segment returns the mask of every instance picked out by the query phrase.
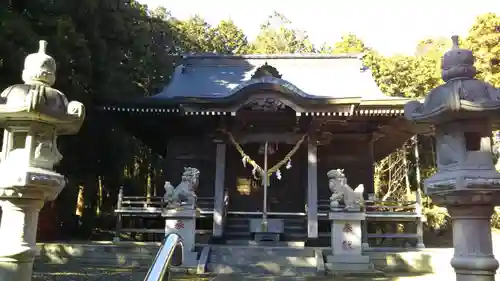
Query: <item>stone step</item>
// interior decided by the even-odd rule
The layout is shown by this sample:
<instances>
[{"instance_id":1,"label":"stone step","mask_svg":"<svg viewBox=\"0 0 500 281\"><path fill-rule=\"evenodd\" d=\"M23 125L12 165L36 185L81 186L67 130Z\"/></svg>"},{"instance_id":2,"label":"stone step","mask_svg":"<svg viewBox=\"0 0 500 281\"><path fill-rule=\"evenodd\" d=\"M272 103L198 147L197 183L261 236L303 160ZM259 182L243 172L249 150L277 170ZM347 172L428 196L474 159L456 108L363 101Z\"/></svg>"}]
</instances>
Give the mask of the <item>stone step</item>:
<instances>
[{"instance_id":1,"label":"stone step","mask_svg":"<svg viewBox=\"0 0 500 281\"><path fill-rule=\"evenodd\" d=\"M317 271L317 261L314 250L309 248L303 248L304 244L300 242L291 243L283 242L276 242L265 245L261 242L246 241L248 246L241 245L242 241L230 241L231 245L212 247L207 268L210 272L227 274L234 273L268 274L281 275L307 275L314 276Z\"/></svg>"},{"instance_id":2,"label":"stone step","mask_svg":"<svg viewBox=\"0 0 500 281\"><path fill-rule=\"evenodd\" d=\"M285 225L284 227L285 233L288 231L286 230L291 231L305 231L303 232L307 231L306 227L301 225Z\"/></svg>"},{"instance_id":3,"label":"stone step","mask_svg":"<svg viewBox=\"0 0 500 281\"><path fill-rule=\"evenodd\" d=\"M264 254L269 256L269 258L278 257L289 257L293 256L306 257L314 257L315 253L315 249L303 247L303 244L299 242L290 244L286 243L282 243L282 246L271 245L267 245L264 247L260 245L215 245L211 247L211 252L221 254L230 254L248 256L256 256L260 257Z\"/></svg>"},{"instance_id":4,"label":"stone step","mask_svg":"<svg viewBox=\"0 0 500 281\"><path fill-rule=\"evenodd\" d=\"M215 277L212 281L330 281L329 277L324 277L326 276L321 277L305 276L282 276L251 274L220 274Z\"/></svg>"},{"instance_id":5,"label":"stone step","mask_svg":"<svg viewBox=\"0 0 500 281\"><path fill-rule=\"evenodd\" d=\"M248 230L245 231L241 230L237 231L233 230L228 231L224 232L224 236L229 237L243 237L247 238L251 237L251 236Z\"/></svg>"},{"instance_id":6,"label":"stone step","mask_svg":"<svg viewBox=\"0 0 500 281\"><path fill-rule=\"evenodd\" d=\"M287 264L282 262L277 262L263 261L263 262L254 264L238 265L234 265L211 263L208 266L208 270L213 273L220 274L231 274L238 273L242 274L259 275L284 276L299 276L303 277L308 276L316 276L317 274L316 267L314 266L306 267L294 265Z\"/></svg>"},{"instance_id":7,"label":"stone step","mask_svg":"<svg viewBox=\"0 0 500 281\"><path fill-rule=\"evenodd\" d=\"M279 247L287 247L298 248L302 248L306 245L304 241L286 241L270 242L264 241L244 240L227 240L226 243L228 245L250 246L258 246Z\"/></svg>"},{"instance_id":8,"label":"stone step","mask_svg":"<svg viewBox=\"0 0 500 281\"><path fill-rule=\"evenodd\" d=\"M247 224L238 224L234 223L236 224L226 224L225 229L243 229L247 230L249 229L249 225Z\"/></svg>"},{"instance_id":9,"label":"stone step","mask_svg":"<svg viewBox=\"0 0 500 281\"><path fill-rule=\"evenodd\" d=\"M307 232L305 231L297 231L299 230L293 231L286 231L285 229L284 239L287 240L293 239L300 240L307 239Z\"/></svg>"}]
</instances>

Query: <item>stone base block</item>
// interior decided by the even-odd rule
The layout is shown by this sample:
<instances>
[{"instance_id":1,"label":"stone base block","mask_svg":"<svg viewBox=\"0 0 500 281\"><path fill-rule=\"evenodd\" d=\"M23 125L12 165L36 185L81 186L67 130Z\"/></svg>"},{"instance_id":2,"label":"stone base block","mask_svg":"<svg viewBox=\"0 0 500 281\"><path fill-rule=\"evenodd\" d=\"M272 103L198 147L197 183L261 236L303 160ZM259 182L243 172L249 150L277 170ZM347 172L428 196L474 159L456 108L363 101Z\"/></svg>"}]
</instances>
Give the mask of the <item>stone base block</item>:
<instances>
[{"instance_id":1,"label":"stone base block","mask_svg":"<svg viewBox=\"0 0 500 281\"><path fill-rule=\"evenodd\" d=\"M327 268L335 272L342 272L344 271L366 273L374 271L374 267L371 261L369 256L348 255L340 256L335 256L329 255L331 256L327 256Z\"/></svg>"},{"instance_id":2,"label":"stone base block","mask_svg":"<svg viewBox=\"0 0 500 281\"><path fill-rule=\"evenodd\" d=\"M184 255L183 258L182 267L196 267L198 264L198 253L196 252L184 252L183 255Z\"/></svg>"},{"instance_id":3,"label":"stone base block","mask_svg":"<svg viewBox=\"0 0 500 281\"><path fill-rule=\"evenodd\" d=\"M273 233L283 233L284 231L284 223L283 219L267 219L267 225L263 225L263 221L261 218L251 219L250 221L249 232L254 233L264 232Z\"/></svg>"},{"instance_id":4,"label":"stone base block","mask_svg":"<svg viewBox=\"0 0 500 281\"><path fill-rule=\"evenodd\" d=\"M280 241L280 234L278 233L271 233L262 232L258 233L255 233L254 236L254 240L257 242L276 242Z\"/></svg>"}]
</instances>

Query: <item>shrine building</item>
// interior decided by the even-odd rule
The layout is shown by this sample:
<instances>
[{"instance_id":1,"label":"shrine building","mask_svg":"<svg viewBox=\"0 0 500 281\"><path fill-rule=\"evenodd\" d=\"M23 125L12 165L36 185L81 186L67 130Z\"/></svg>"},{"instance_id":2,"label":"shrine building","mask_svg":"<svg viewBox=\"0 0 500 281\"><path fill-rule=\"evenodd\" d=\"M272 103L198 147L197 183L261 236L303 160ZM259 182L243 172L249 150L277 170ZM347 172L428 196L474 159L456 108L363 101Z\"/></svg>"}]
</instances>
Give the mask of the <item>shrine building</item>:
<instances>
[{"instance_id":1,"label":"shrine building","mask_svg":"<svg viewBox=\"0 0 500 281\"><path fill-rule=\"evenodd\" d=\"M385 96L377 86L369 69L363 66L360 55L219 55L185 55L181 63L176 67L169 84L157 95L132 101L107 101L98 105L99 114L110 114L152 149L164 156L166 179L177 185L184 167L191 166L200 170L200 181L196 193L199 198L213 198L206 219L213 223L212 236L227 239L251 239L248 227L249 219L265 217L282 220L285 230L280 239L310 241L328 235L321 225L322 217L326 214L322 209L322 202L327 202L331 195L326 174L331 169L343 168L351 188L363 183L365 195L374 192L374 162L386 156L398 148L413 135L410 125L403 117L403 108L408 99ZM268 187L264 188L262 179L252 173L252 164L243 165L243 160L254 160L255 165L270 172Z\"/></svg>"}]
</instances>

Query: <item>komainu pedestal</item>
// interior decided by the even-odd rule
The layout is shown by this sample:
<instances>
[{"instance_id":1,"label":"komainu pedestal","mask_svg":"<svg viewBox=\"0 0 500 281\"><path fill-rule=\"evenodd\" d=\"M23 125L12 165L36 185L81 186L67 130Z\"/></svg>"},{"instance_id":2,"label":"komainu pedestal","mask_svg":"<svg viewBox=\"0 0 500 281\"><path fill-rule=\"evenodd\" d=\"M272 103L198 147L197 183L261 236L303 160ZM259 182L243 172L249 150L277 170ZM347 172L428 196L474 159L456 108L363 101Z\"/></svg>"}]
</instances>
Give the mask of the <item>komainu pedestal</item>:
<instances>
[{"instance_id":1,"label":"komainu pedestal","mask_svg":"<svg viewBox=\"0 0 500 281\"><path fill-rule=\"evenodd\" d=\"M165 182L165 194L164 199L167 205L162 214L165 220L165 235L172 233L176 233L181 236L183 243L183 259L182 266L193 267L197 265L197 253L195 249L196 216L197 218L196 201L197 198L195 192L199 182L199 170L192 167L185 167L182 176L181 182L175 189L169 182Z\"/></svg>"},{"instance_id":2,"label":"komainu pedestal","mask_svg":"<svg viewBox=\"0 0 500 281\"><path fill-rule=\"evenodd\" d=\"M347 274L351 275L362 274L371 274L378 273L374 269L369 256L363 256L362 224L365 222L366 214L364 210L363 185L359 185L354 191L347 183L347 179L342 169L333 169L326 174L329 179L329 187L332 192L330 199L330 209L329 218L331 222L331 244L332 250L331 255L327 256L327 269L335 274Z\"/></svg>"},{"instance_id":3,"label":"komainu pedestal","mask_svg":"<svg viewBox=\"0 0 500 281\"><path fill-rule=\"evenodd\" d=\"M65 185L66 181L64 176L54 171L54 166L63 158L57 147L57 136L62 135L77 134L84 119L84 106L78 102L68 102L64 94L51 87L55 81L56 65L54 59L45 53L47 43L41 40L39 52L28 56L25 61L22 77L25 84L14 85L9 87L2 92L0 98L0 124L4 129L0 168L0 205L2 209L2 218L0 228L0 281L26 281L31 280L33 262L36 251L36 238L38 215L45 202L54 200Z\"/></svg>"},{"instance_id":4,"label":"komainu pedestal","mask_svg":"<svg viewBox=\"0 0 500 281\"><path fill-rule=\"evenodd\" d=\"M182 238L183 246L183 257L182 266L191 267L197 266L197 253L195 250L196 217L197 215L196 209L190 208L183 208L182 207L175 209L168 209L163 212L163 216L165 220L165 231L166 235L172 233L176 233Z\"/></svg>"},{"instance_id":5,"label":"komainu pedestal","mask_svg":"<svg viewBox=\"0 0 500 281\"><path fill-rule=\"evenodd\" d=\"M332 250L331 255L327 256L327 268L335 274L345 274L368 273L373 272L374 268L369 256L363 255L362 242L362 224L365 219L365 212L329 212L329 218L331 222L331 244Z\"/></svg>"}]
</instances>

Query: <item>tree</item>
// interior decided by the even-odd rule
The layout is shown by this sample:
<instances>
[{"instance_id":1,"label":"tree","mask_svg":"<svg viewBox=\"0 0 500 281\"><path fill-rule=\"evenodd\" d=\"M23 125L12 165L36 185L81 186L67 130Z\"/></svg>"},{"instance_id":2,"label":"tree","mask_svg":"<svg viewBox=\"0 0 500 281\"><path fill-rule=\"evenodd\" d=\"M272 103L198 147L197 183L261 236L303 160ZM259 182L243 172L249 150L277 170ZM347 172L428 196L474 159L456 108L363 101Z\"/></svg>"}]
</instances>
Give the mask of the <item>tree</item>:
<instances>
[{"instance_id":1,"label":"tree","mask_svg":"<svg viewBox=\"0 0 500 281\"><path fill-rule=\"evenodd\" d=\"M0 3L0 14L1 20L0 39L4 43L0 45L0 85L3 89L8 85L19 83L24 58L29 53L36 51L39 39L44 39L49 42L48 53L56 59L58 66L57 80L55 87L65 93L69 100L78 100L84 103L87 109L87 117L78 135L73 137L60 138L60 149L64 157L57 170L68 176L68 184L56 201L59 222L46 227L53 228L63 224L66 232L73 218L78 190L84 190L83 230L92 230L96 210L99 209L99 196L105 189L107 194L100 197L110 201L107 206L110 211L116 199L117 188L124 177L123 168L130 162L143 162L148 160L150 151L139 146L137 141L121 130L115 129L110 120L103 119L92 108L93 102L103 99L130 98L150 95L167 83L173 68L174 59L171 55L176 49L171 38L180 38L171 24L158 14L150 14L146 6L130 0L117 0L47 1L26 0L12 2L13 4ZM145 179L150 173L133 173L134 177Z\"/></svg>"},{"instance_id":2,"label":"tree","mask_svg":"<svg viewBox=\"0 0 500 281\"><path fill-rule=\"evenodd\" d=\"M207 53L237 54L246 53L248 49L248 42L246 37L242 30L231 20L222 20L217 26L213 27L202 18L197 15L187 20L183 21L175 19L171 19L171 21L177 29L178 42L182 48L183 52Z\"/></svg>"},{"instance_id":3,"label":"tree","mask_svg":"<svg viewBox=\"0 0 500 281\"><path fill-rule=\"evenodd\" d=\"M187 52L187 51L199 53L212 52L213 48L210 39L210 25L202 18L198 14L186 20L178 20L174 18L171 19L172 24L177 30L177 41L178 45L182 48L181 52Z\"/></svg>"},{"instance_id":4,"label":"tree","mask_svg":"<svg viewBox=\"0 0 500 281\"><path fill-rule=\"evenodd\" d=\"M415 56L420 57L426 56L431 57L439 61L444 53L450 49L452 45L450 38L440 37L435 38L428 38L420 41L417 45L415 52Z\"/></svg>"},{"instance_id":5,"label":"tree","mask_svg":"<svg viewBox=\"0 0 500 281\"><path fill-rule=\"evenodd\" d=\"M469 30L469 34L465 41L465 47L466 47L473 51L476 58L476 63L475 65L478 71L478 78L479 78L500 88L500 16L494 13L488 13L478 17L473 25Z\"/></svg>"},{"instance_id":6,"label":"tree","mask_svg":"<svg viewBox=\"0 0 500 281\"><path fill-rule=\"evenodd\" d=\"M304 31L291 28L291 22L283 15L275 11L273 14L269 16L267 21L263 24L261 26L260 32L255 40L252 44L252 52L260 54L275 54L298 53L310 53L314 51L314 48L307 35Z\"/></svg>"},{"instance_id":7,"label":"tree","mask_svg":"<svg viewBox=\"0 0 500 281\"><path fill-rule=\"evenodd\" d=\"M436 61L426 56L420 57L400 55L396 55L389 57L384 57L374 51L368 51L363 58L365 64L371 69L374 78L381 90L386 94L390 96L409 97L421 97L425 95L432 89L441 84L441 79L437 72Z\"/></svg>"},{"instance_id":8,"label":"tree","mask_svg":"<svg viewBox=\"0 0 500 281\"><path fill-rule=\"evenodd\" d=\"M321 46L319 52L327 54L354 54L363 53L367 51L368 49L363 41L354 34L353 33L349 33L342 36L340 41L335 43L333 47L332 47L325 43Z\"/></svg>"},{"instance_id":9,"label":"tree","mask_svg":"<svg viewBox=\"0 0 500 281\"><path fill-rule=\"evenodd\" d=\"M249 44L247 38L241 29L231 20L221 20L217 26L210 29L211 41L213 45L214 50L218 53L231 54L243 54L248 52L249 48Z\"/></svg>"}]
</instances>

